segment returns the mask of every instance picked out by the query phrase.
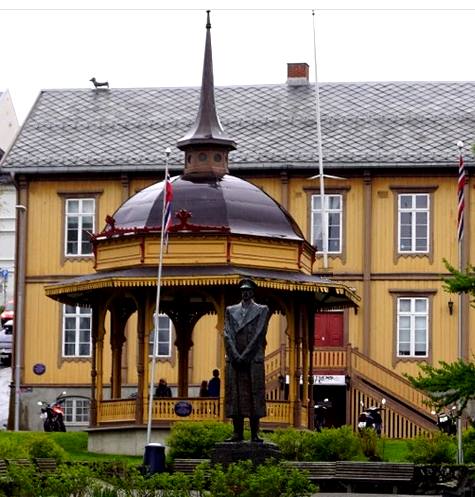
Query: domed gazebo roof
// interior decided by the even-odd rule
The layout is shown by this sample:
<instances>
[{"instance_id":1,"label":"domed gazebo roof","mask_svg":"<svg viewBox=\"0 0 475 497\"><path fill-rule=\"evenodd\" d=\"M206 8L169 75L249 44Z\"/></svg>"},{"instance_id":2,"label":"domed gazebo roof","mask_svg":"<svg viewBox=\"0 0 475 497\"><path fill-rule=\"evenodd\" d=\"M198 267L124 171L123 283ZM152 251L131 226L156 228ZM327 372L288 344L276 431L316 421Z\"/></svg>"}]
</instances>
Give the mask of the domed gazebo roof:
<instances>
[{"instance_id":1,"label":"domed gazebo roof","mask_svg":"<svg viewBox=\"0 0 475 497\"><path fill-rule=\"evenodd\" d=\"M201 232L220 230L236 235L246 235L303 241L304 236L296 222L282 206L259 188L244 180L227 174L221 177L179 176L172 178L173 198L171 202L172 224L171 231L178 227L175 213L185 213L190 228L199 227ZM162 221L164 184L160 182L144 189L125 202L113 215L115 230L125 234L130 230L161 229ZM105 231L109 230L110 224Z\"/></svg>"}]
</instances>

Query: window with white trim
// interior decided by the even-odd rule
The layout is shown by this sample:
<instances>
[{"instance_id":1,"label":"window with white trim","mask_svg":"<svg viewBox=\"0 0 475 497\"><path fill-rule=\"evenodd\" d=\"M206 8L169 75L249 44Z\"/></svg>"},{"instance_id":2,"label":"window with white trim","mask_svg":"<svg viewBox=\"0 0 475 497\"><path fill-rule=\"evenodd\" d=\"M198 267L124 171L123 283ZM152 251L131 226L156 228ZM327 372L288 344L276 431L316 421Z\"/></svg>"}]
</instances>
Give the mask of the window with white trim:
<instances>
[{"instance_id":1,"label":"window with white trim","mask_svg":"<svg viewBox=\"0 0 475 497\"><path fill-rule=\"evenodd\" d=\"M425 193L421 194L402 193L398 195L398 245L400 253L429 253L430 195Z\"/></svg>"},{"instance_id":2,"label":"window with white trim","mask_svg":"<svg viewBox=\"0 0 475 497\"><path fill-rule=\"evenodd\" d=\"M64 403L65 423L72 424L83 424L85 425L89 424L90 401L88 399L74 398L65 399Z\"/></svg>"},{"instance_id":3,"label":"window with white trim","mask_svg":"<svg viewBox=\"0 0 475 497\"><path fill-rule=\"evenodd\" d=\"M397 300L397 357L428 357L428 352L429 299L418 297L399 297Z\"/></svg>"},{"instance_id":4,"label":"window with white trim","mask_svg":"<svg viewBox=\"0 0 475 497\"><path fill-rule=\"evenodd\" d=\"M67 256L71 256L92 255L92 245L89 240L87 232L93 233L95 228L95 198L71 198L65 200L65 252Z\"/></svg>"},{"instance_id":5,"label":"window with white trim","mask_svg":"<svg viewBox=\"0 0 475 497\"><path fill-rule=\"evenodd\" d=\"M327 232L328 246L328 254L340 254L342 251L342 242L343 208L342 195L334 194L330 195L324 194L324 210L325 224ZM317 253L323 253L322 218L321 194L314 194L311 199L311 235L312 245L317 247Z\"/></svg>"},{"instance_id":6,"label":"window with white trim","mask_svg":"<svg viewBox=\"0 0 475 497\"><path fill-rule=\"evenodd\" d=\"M92 311L90 308L76 307L68 305L64 305L63 310L63 357L91 357L91 339Z\"/></svg>"},{"instance_id":7,"label":"window with white trim","mask_svg":"<svg viewBox=\"0 0 475 497\"><path fill-rule=\"evenodd\" d=\"M172 324L168 316L164 314L160 314L158 318L158 336L157 347L155 357L170 357L171 355ZM152 357L153 353L154 338L155 334L155 329L153 329L149 336L149 357ZM155 315L154 317L154 326L155 324Z\"/></svg>"}]
</instances>

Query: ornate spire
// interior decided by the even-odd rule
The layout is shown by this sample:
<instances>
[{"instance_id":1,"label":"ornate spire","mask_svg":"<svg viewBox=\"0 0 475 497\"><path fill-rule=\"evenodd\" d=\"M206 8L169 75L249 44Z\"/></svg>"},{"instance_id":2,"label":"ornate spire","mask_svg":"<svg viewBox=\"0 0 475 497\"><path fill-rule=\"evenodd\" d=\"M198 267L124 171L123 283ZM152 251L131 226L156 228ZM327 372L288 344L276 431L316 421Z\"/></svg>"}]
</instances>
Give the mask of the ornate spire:
<instances>
[{"instance_id":1,"label":"ornate spire","mask_svg":"<svg viewBox=\"0 0 475 497\"><path fill-rule=\"evenodd\" d=\"M177 142L177 147L185 152L185 174L203 173L217 175L222 175L228 173L228 152L236 149L236 143L226 134L221 125L216 110L214 91L214 84L210 25L210 11L207 11L206 38L200 103L199 110L194 123L190 130L182 139Z\"/></svg>"}]
</instances>

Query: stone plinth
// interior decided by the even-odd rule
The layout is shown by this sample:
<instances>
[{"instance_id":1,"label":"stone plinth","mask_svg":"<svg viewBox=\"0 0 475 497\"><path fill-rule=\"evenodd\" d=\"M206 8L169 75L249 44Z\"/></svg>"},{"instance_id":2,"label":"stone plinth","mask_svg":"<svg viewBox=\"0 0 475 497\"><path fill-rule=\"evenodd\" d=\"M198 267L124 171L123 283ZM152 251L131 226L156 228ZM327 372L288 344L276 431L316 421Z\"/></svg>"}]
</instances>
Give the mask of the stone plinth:
<instances>
[{"instance_id":1,"label":"stone plinth","mask_svg":"<svg viewBox=\"0 0 475 497\"><path fill-rule=\"evenodd\" d=\"M281 453L279 448L276 444L264 442L241 441L243 442L229 442L217 443L211 453L211 464L222 464L225 468L230 464L245 460L252 460L254 466L263 465L267 459L272 458L279 462L281 458Z\"/></svg>"}]
</instances>

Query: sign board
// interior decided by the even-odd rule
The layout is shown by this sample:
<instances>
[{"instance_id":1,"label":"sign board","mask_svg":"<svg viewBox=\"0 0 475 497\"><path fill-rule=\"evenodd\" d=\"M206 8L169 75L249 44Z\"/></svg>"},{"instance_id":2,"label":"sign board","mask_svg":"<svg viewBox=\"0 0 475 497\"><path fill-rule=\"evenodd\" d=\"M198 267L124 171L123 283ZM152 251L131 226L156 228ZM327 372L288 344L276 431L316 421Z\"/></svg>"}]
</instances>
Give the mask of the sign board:
<instances>
[{"instance_id":1,"label":"sign board","mask_svg":"<svg viewBox=\"0 0 475 497\"><path fill-rule=\"evenodd\" d=\"M176 415L181 417L185 417L190 415L192 411L192 407L191 403L184 401L180 401L175 404L174 409Z\"/></svg>"},{"instance_id":2,"label":"sign board","mask_svg":"<svg viewBox=\"0 0 475 497\"><path fill-rule=\"evenodd\" d=\"M345 385L345 375L313 375L314 385L336 385L340 386L341 385ZM289 383L290 378L288 374L286 377L286 384L290 384ZM300 378L300 384L304 384L301 376Z\"/></svg>"},{"instance_id":3,"label":"sign board","mask_svg":"<svg viewBox=\"0 0 475 497\"><path fill-rule=\"evenodd\" d=\"M33 366L33 372L37 375L41 375L45 373L46 369L45 365L40 363L38 363Z\"/></svg>"},{"instance_id":4,"label":"sign board","mask_svg":"<svg viewBox=\"0 0 475 497\"><path fill-rule=\"evenodd\" d=\"M7 279L9 274L9 273L8 269L2 269L1 274L2 278Z\"/></svg>"}]
</instances>

